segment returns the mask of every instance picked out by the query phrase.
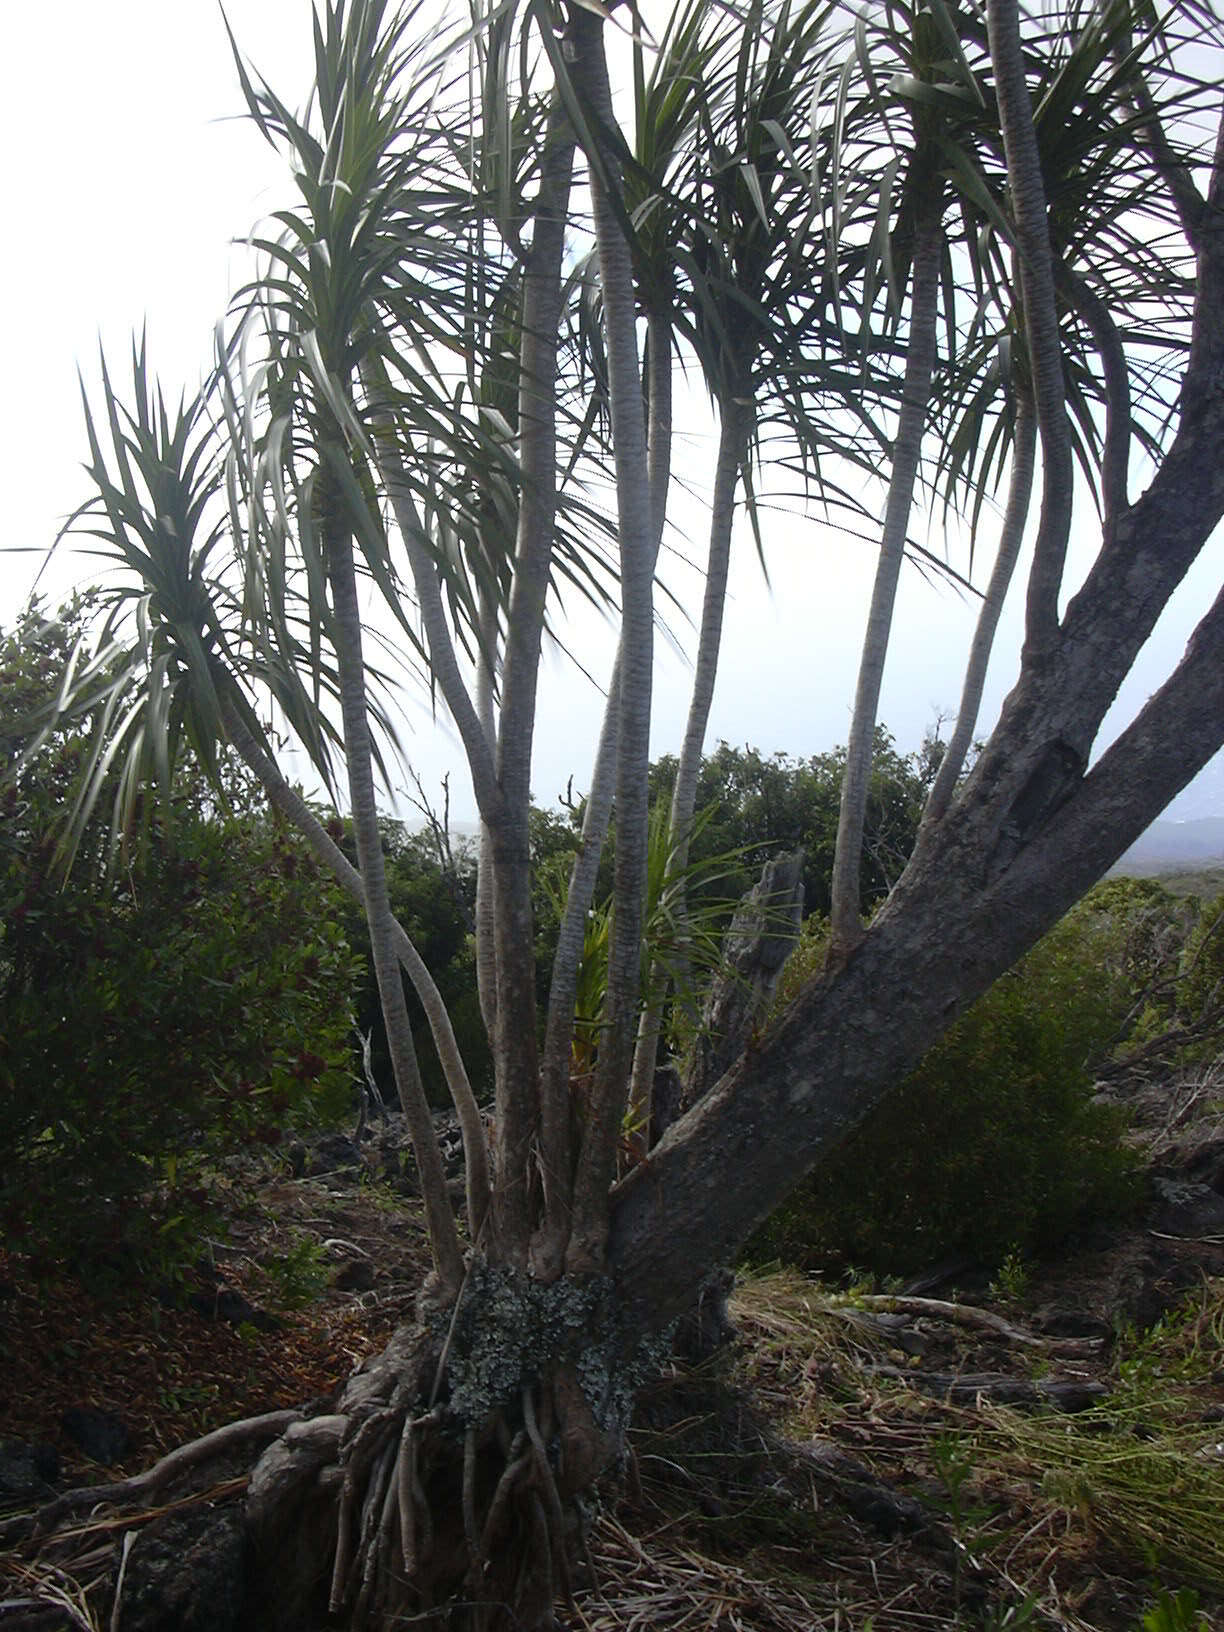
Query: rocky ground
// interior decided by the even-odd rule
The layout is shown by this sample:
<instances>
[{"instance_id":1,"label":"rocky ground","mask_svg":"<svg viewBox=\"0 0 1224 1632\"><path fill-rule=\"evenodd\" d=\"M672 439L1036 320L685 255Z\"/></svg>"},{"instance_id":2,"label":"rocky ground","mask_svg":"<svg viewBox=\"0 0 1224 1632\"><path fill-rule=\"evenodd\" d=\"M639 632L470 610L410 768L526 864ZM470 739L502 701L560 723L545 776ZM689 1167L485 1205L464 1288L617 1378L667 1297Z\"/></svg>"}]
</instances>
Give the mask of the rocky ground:
<instances>
[{"instance_id":1,"label":"rocky ground","mask_svg":"<svg viewBox=\"0 0 1224 1632\"><path fill-rule=\"evenodd\" d=\"M591 1538L590 1574L562 1624L595 1632L646 1627L740 1632L1046 1626L1098 1632L1224 1628L1224 1078L1207 1074L1176 1089L1154 1086L1131 1095L1150 1174L1148 1210L1128 1227L1043 1264L1010 1264L992 1279L966 1266L941 1266L908 1287L833 1287L778 1270L742 1279L731 1305L740 1336L729 1351L695 1369L677 1365L643 1397L624 1485L608 1492ZM281 1163L242 1158L223 1177L228 1225L179 1289L31 1279L21 1260L0 1255L0 1358L4 1374L0 1514L30 1511L66 1488L135 1474L175 1447L230 1422L326 1395L408 1315L427 1254L395 1122L356 1143L341 1133L291 1148ZM190 1617L158 1582L157 1559L217 1575L207 1632L225 1632L226 1580L241 1565L236 1523L200 1527L200 1517L241 1499L244 1459L202 1493L115 1501L48 1542L0 1527L0 1626L193 1632Z\"/></svg>"}]
</instances>

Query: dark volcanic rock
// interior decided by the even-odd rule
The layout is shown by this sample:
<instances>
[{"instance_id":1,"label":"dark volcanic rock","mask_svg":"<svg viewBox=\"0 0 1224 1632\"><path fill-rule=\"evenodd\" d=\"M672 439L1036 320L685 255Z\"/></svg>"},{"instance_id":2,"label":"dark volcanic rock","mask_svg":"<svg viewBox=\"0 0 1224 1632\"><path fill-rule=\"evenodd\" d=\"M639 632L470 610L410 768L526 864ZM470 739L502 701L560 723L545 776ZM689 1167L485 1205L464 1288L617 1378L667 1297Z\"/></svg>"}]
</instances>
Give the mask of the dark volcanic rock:
<instances>
[{"instance_id":1,"label":"dark volcanic rock","mask_svg":"<svg viewBox=\"0 0 1224 1632\"><path fill-rule=\"evenodd\" d=\"M364 1165L362 1155L354 1141L345 1133L335 1132L322 1136L308 1152L306 1170L310 1175L319 1175L337 1172L358 1172Z\"/></svg>"},{"instance_id":2,"label":"dark volcanic rock","mask_svg":"<svg viewBox=\"0 0 1224 1632\"><path fill-rule=\"evenodd\" d=\"M0 1501L44 1499L59 1476L60 1468L58 1454L53 1446L46 1444L33 1444L15 1439L0 1440Z\"/></svg>"},{"instance_id":3,"label":"dark volcanic rock","mask_svg":"<svg viewBox=\"0 0 1224 1632\"><path fill-rule=\"evenodd\" d=\"M373 1266L367 1259L353 1259L342 1264L333 1271L330 1278L330 1284L338 1290L353 1292L362 1292L373 1288L375 1278Z\"/></svg>"},{"instance_id":4,"label":"dark volcanic rock","mask_svg":"<svg viewBox=\"0 0 1224 1632\"><path fill-rule=\"evenodd\" d=\"M235 1326L249 1325L258 1330L268 1332L281 1329L284 1324L279 1318L253 1305L236 1289L221 1286L213 1290L201 1290L188 1297L188 1306L208 1320L223 1320Z\"/></svg>"},{"instance_id":5,"label":"dark volcanic rock","mask_svg":"<svg viewBox=\"0 0 1224 1632\"><path fill-rule=\"evenodd\" d=\"M1224 1233L1224 1198L1208 1185L1175 1178L1157 1177L1152 1181L1157 1201L1152 1216L1152 1227L1163 1233L1186 1238L1193 1238Z\"/></svg>"},{"instance_id":6,"label":"dark volcanic rock","mask_svg":"<svg viewBox=\"0 0 1224 1632\"><path fill-rule=\"evenodd\" d=\"M1053 1337L1076 1338L1099 1338L1106 1342L1112 1341L1115 1335L1113 1323L1090 1311L1062 1306L1051 1306L1036 1311L1031 1318L1030 1325L1034 1331Z\"/></svg>"},{"instance_id":7,"label":"dark volcanic rock","mask_svg":"<svg viewBox=\"0 0 1224 1632\"><path fill-rule=\"evenodd\" d=\"M115 1414L93 1406L75 1406L64 1412L60 1423L64 1431L93 1461L108 1466L122 1462L132 1444L128 1427Z\"/></svg>"},{"instance_id":8,"label":"dark volcanic rock","mask_svg":"<svg viewBox=\"0 0 1224 1632\"><path fill-rule=\"evenodd\" d=\"M218 1513L210 1505L141 1530L129 1556L120 1608L122 1632L237 1632L242 1625L247 1588L247 1544L239 1510Z\"/></svg>"}]
</instances>

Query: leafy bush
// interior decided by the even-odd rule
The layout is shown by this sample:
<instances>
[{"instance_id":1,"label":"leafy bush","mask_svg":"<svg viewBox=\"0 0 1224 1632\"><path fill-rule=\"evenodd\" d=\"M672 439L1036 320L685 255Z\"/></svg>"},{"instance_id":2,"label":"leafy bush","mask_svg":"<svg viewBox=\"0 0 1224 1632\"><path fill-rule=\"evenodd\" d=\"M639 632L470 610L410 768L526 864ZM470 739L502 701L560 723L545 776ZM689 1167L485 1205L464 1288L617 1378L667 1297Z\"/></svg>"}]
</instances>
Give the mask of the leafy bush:
<instances>
[{"instance_id":1,"label":"leafy bush","mask_svg":"<svg viewBox=\"0 0 1224 1632\"><path fill-rule=\"evenodd\" d=\"M182 787L172 831L160 827L111 874L105 870L108 812L97 815L66 881L57 862L55 834L89 744L88 731L58 730L27 762L25 724L38 693L54 683L74 634L75 616L48 626L27 619L0 647L0 674L24 678L20 715L0 710L0 742L9 779L0 800L0 979L5 1021L0 1048L0 1213L7 1241L33 1254L96 1261L123 1247L162 1264L189 1250L207 1206L201 1176L220 1154L247 1143L276 1144L285 1128L338 1115L351 1099L351 956L336 923L337 895L299 843L249 801L239 814L220 816L197 784Z\"/></svg>"},{"instance_id":2,"label":"leafy bush","mask_svg":"<svg viewBox=\"0 0 1224 1632\"><path fill-rule=\"evenodd\" d=\"M1094 1102L1091 1064L1112 1042L1130 1001L1126 968L1116 956L1118 924L1091 895L963 1017L837 1152L771 1219L752 1242L749 1255L812 1266L832 1260L892 1274L913 1270L959 1249L997 1265L1010 1252L1034 1252L1053 1245L1088 1220L1119 1212L1134 1195L1133 1160L1120 1140L1124 1119L1116 1109ZM820 954L819 928L807 932L796 957L810 964Z\"/></svg>"},{"instance_id":3,"label":"leafy bush","mask_svg":"<svg viewBox=\"0 0 1224 1632\"><path fill-rule=\"evenodd\" d=\"M1186 1063L1210 1062L1219 1057L1224 1026L1224 895L1201 909L1186 941L1176 1000L1178 1016L1190 1039L1181 1052Z\"/></svg>"}]
</instances>

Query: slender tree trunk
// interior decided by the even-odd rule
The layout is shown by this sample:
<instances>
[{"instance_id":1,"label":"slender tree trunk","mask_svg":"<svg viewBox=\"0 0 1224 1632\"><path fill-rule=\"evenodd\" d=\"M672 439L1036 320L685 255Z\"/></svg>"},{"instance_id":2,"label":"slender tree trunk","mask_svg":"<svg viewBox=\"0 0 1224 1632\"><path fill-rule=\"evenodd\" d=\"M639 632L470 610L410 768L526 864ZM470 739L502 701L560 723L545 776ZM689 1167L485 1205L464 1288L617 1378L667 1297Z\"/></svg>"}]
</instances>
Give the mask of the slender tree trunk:
<instances>
[{"instance_id":1,"label":"slender tree trunk","mask_svg":"<svg viewBox=\"0 0 1224 1632\"><path fill-rule=\"evenodd\" d=\"M942 183L936 183L918 200L915 223L910 328L902 395L879 558L862 654L848 744L831 889L830 959L836 961L847 957L862 937L860 889L861 857L880 691L891 633L892 619L928 408L928 399L936 355L936 325L942 240Z\"/></svg>"},{"instance_id":2,"label":"slender tree trunk","mask_svg":"<svg viewBox=\"0 0 1224 1632\"><path fill-rule=\"evenodd\" d=\"M396 1084L415 1154L436 1268L447 1297L455 1297L463 1280L463 1258L429 1109L419 1075L395 944L394 921L387 892L381 837L379 832L367 711L360 613L350 536L343 526L325 517L325 547L332 594L352 816L377 981Z\"/></svg>"},{"instance_id":3,"label":"slender tree trunk","mask_svg":"<svg viewBox=\"0 0 1224 1632\"><path fill-rule=\"evenodd\" d=\"M1028 589L1026 639L1035 658L1057 639L1059 616L1058 604L1070 527L1073 493L1073 463L1067 414L1044 183L1024 65L1017 0L989 0L986 7L988 40L994 69L1011 201L1018 237L1022 304L1042 451L1043 486L1040 519Z\"/></svg>"},{"instance_id":4,"label":"slender tree trunk","mask_svg":"<svg viewBox=\"0 0 1224 1632\"><path fill-rule=\"evenodd\" d=\"M478 999L490 1045L496 1034L497 993L492 888L492 837L487 822L481 820L475 909L476 925L476 956ZM491 592L482 588L476 703L476 710L491 755L495 753L496 733L494 697L499 645L499 617Z\"/></svg>"},{"instance_id":5,"label":"slender tree trunk","mask_svg":"<svg viewBox=\"0 0 1224 1632\"><path fill-rule=\"evenodd\" d=\"M615 894L609 952L605 1020L575 1178L572 1233L565 1266L574 1273L596 1270L602 1265L607 1230L608 1187L615 1173L616 1151L631 1067L641 979L640 960L648 844L647 778L652 683L654 534L636 330L636 306L631 253L609 188L620 190L618 162L607 141L590 172L606 332L620 540L622 612L620 707L617 745ZM600 129L615 129L600 20L585 10L572 16L573 72Z\"/></svg>"},{"instance_id":6,"label":"slender tree trunk","mask_svg":"<svg viewBox=\"0 0 1224 1632\"><path fill-rule=\"evenodd\" d=\"M630 1160L641 1160L648 1148L653 1088L668 985L685 994L692 974L684 948L687 919L683 875L687 869L698 782L719 660L733 529L735 497L752 413L733 389L724 400L712 501L706 580L691 699L671 803L667 874L678 897L675 910L680 927L680 949L672 960L654 959L647 983L648 998L641 1020L633 1059L628 1138Z\"/></svg>"},{"instance_id":7,"label":"slender tree trunk","mask_svg":"<svg viewBox=\"0 0 1224 1632\"><path fill-rule=\"evenodd\" d=\"M569 1112L569 1071L574 1025L574 1008L587 922L612 812L620 703L621 655L617 649L584 813L579 850L573 865L552 968L542 1064L542 1099L555 1101L566 1116ZM652 573L657 562L665 522L672 447L672 335L669 321L654 313L648 320L647 370L648 442L648 474L653 542ZM569 1212L550 1218L538 1245L536 1272L549 1279L560 1270L570 1225ZM545 1165L558 1169L561 1163L544 1142Z\"/></svg>"},{"instance_id":8,"label":"slender tree trunk","mask_svg":"<svg viewBox=\"0 0 1224 1632\"><path fill-rule=\"evenodd\" d=\"M1036 425L1031 398L1021 393L1017 407L1011 479L995 562L980 612L969 655L956 724L930 792L923 818L924 826L937 822L949 807L971 745L998 623L1018 556L1031 501L1035 459Z\"/></svg>"},{"instance_id":9,"label":"slender tree trunk","mask_svg":"<svg viewBox=\"0 0 1224 1632\"><path fill-rule=\"evenodd\" d=\"M608 1262L630 1325L658 1330L688 1307L697 1285L695 1266L725 1260L815 1164L834 1160L844 1139L973 1000L1053 926L1218 750L1224 740L1224 591L1193 637L1181 665L1114 745L1050 809L1034 803L1031 827L1018 832L1014 815L1026 809L1030 787L995 787L992 799L958 799L872 923L853 959L811 982L773 1029L664 1138L616 1190ZM1001 762L1024 765L1024 723L995 733Z\"/></svg>"},{"instance_id":10,"label":"slender tree trunk","mask_svg":"<svg viewBox=\"0 0 1224 1632\"><path fill-rule=\"evenodd\" d=\"M536 1039L536 994L529 841L530 775L539 664L553 551L557 496L557 362L562 313L562 263L575 144L560 95L556 95L546 134L531 246L523 276L519 401L519 455L521 478L515 563L508 613L496 766L504 802L501 817L489 827L494 962L497 974L494 1055L496 1072L494 1220L500 1252L517 1267L526 1266L532 1230L530 1182L542 1115L553 1116L553 1102L541 1107ZM546 1138L554 1146L564 1133L550 1125ZM544 1171L545 1194L555 1175Z\"/></svg>"}]
</instances>

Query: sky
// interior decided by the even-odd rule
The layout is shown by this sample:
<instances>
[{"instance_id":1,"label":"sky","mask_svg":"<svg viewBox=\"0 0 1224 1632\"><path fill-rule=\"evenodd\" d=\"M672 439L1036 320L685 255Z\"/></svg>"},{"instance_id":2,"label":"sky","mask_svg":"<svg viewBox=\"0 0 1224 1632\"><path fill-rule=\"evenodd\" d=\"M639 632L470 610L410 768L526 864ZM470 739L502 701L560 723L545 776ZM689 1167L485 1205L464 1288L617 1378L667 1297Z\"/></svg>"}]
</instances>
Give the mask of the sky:
<instances>
[{"instance_id":1,"label":"sky","mask_svg":"<svg viewBox=\"0 0 1224 1632\"><path fill-rule=\"evenodd\" d=\"M44 550L87 489L80 468L85 449L77 370L95 379L100 339L114 368L125 366L132 333L147 323L151 360L169 394L196 387L211 353L213 326L248 266L241 236L290 194L283 165L246 119L228 42L216 0L61 1L56 7L18 7L6 23L12 70L0 109L0 135L7 153L6 358L9 387L0 400L0 444L6 480L0 575L0 627L8 627L30 591ZM746 526L737 535L720 675L707 739L803 756L828 750L846 738L874 565L873 549L782 501L765 513L766 582ZM976 611L973 597L906 564L879 714L905 752L938 720L954 714ZM586 789L602 708L602 695L559 649L545 654L532 784L538 803ZM241 47L291 105L302 104L310 80L309 0L230 0L225 9ZM1217 535L1166 613L1107 721L1098 749L1116 735L1167 675L1224 574L1224 546ZM679 558L702 554L705 491L714 456L700 399L679 412L676 463L693 493L680 509L667 574L695 620L702 582ZM406 751L432 800L449 772L452 817L468 820L475 811L456 738L413 696L406 698ZM668 620L682 650L659 640L653 754L677 752L687 706L694 632L674 610ZM1016 674L1022 580L1019 573L995 648L978 734L989 728ZM563 634L584 669L606 676L615 640L610 627L591 615L576 615ZM1183 818L1224 815L1224 759L1218 758L1169 812ZM62 552L44 574L41 589L52 606L96 571L87 559ZM1073 540L1068 589L1086 568L1093 541L1091 526ZM917 534L938 555L946 545L937 531ZM959 545L949 559L965 568Z\"/></svg>"}]
</instances>

